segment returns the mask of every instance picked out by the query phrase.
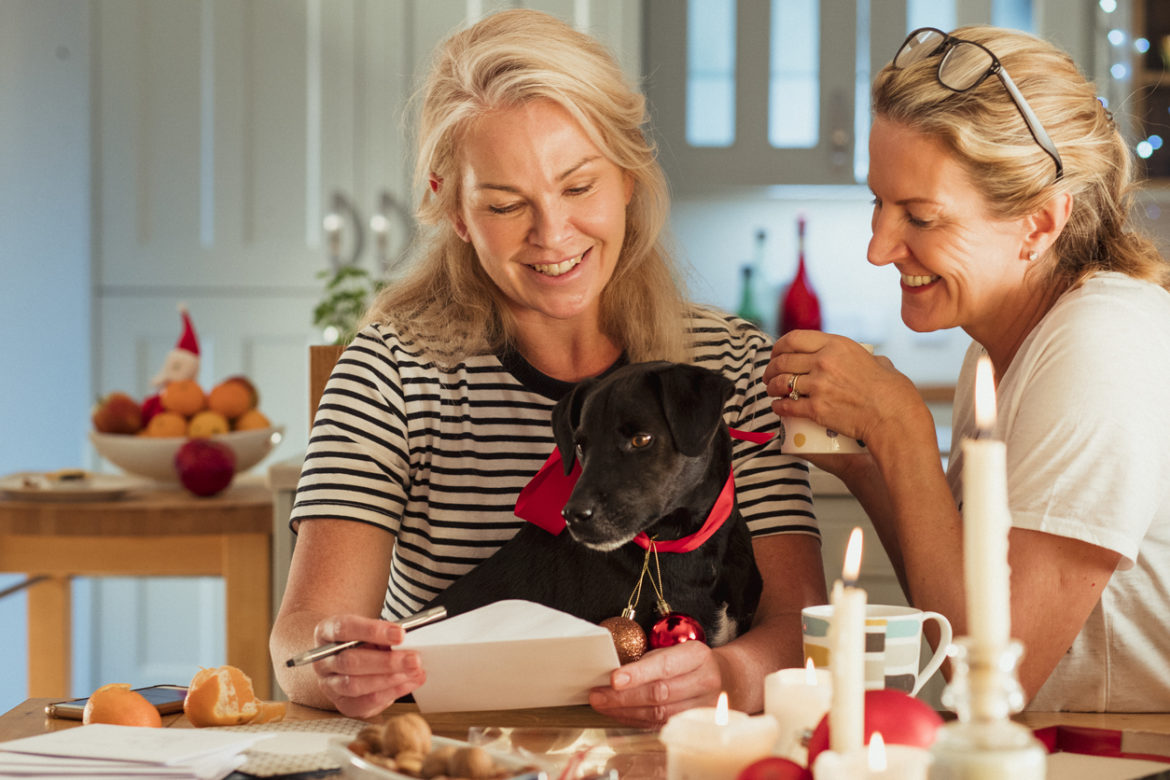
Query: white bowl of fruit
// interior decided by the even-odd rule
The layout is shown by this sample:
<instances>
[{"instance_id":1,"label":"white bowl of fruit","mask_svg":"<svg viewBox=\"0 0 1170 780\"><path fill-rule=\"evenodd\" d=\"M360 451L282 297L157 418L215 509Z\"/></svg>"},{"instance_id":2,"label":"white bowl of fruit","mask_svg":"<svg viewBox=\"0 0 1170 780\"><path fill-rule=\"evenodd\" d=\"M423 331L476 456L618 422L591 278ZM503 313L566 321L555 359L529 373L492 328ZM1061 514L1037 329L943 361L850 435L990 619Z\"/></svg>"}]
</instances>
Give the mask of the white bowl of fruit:
<instances>
[{"instance_id":1,"label":"white bowl of fruit","mask_svg":"<svg viewBox=\"0 0 1170 780\"><path fill-rule=\"evenodd\" d=\"M252 383L244 377L229 377L206 394L194 380L170 381L158 394L139 403L125 393L113 392L102 398L93 410L93 429L90 439L99 455L128 473L166 482L180 482L191 488L182 470L209 471L224 475L207 483L208 488L258 464L283 437L283 427L273 425L258 408L258 396ZM208 495L220 490L196 490ZM203 442L184 448L191 441ZM176 461L182 449L184 457Z\"/></svg>"}]
</instances>

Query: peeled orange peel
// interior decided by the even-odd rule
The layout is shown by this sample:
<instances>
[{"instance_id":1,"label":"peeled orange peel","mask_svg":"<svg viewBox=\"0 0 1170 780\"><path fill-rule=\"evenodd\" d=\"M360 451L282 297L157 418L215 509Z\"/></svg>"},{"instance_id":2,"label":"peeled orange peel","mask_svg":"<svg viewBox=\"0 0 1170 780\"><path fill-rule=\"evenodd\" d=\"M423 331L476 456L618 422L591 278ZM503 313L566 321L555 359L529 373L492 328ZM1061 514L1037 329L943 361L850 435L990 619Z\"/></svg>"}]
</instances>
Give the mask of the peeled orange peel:
<instances>
[{"instance_id":1,"label":"peeled orange peel","mask_svg":"<svg viewBox=\"0 0 1170 780\"><path fill-rule=\"evenodd\" d=\"M228 664L217 668L202 668L190 682L184 704L184 712L189 722L195 727L226 726L271 722L283 719L288 703L259 700L256 696L250 678L239 669Z\"/></svg>"}]
</instances>

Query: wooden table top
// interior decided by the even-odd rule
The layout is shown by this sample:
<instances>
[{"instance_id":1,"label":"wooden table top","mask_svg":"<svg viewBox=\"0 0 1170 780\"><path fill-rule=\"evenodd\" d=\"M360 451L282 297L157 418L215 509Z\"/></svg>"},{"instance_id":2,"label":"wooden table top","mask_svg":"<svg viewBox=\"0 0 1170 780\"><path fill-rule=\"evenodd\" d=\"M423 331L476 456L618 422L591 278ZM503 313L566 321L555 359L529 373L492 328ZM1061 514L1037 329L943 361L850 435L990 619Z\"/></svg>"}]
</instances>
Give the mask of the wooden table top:
<instances>
[{"instance_id":1,"label":"wooden table top","mask_svg":"<svg viewBox=\"0 0 1170 780\"><path fill-rule=\"evenodd\" d=\"M437 735L465 740L469 727L559 728L625 729L622 724L585 705L569 707L557 707L516 710L449 713L429 713L425 716ZM1016 720L1033 729L1056 725L1109 729L1123 729L1170 734L1170 713L1101 713L1027 712L1016 716ZM7 740L79 726L80 721L47 718L44 707L58 698L29 698L0 717L0 741ZM338 717L337 713L289 703L286 720L308 720ZM366 720L373 723L382 721L392 715L417 711L415 704L397 703L380 715ZM163 727L189 728L190 724L181 713L163 717Z\"/></svg>"},{"instance_id":2,"label":"wooden table top","mask_svg":"<svg viewBox=\"0 0 1170 780\"><path fill-rule=\"evenodd\" d=\"M55 502L23 500L0 496L0 534L75 536L123 536L243 533L272 533L273 494L261 478L243 474L222 494L209 497L197 497L175 484L144 482L142 486L133 488L122 498L112 500Z\"/></svg>"}]
</instances>

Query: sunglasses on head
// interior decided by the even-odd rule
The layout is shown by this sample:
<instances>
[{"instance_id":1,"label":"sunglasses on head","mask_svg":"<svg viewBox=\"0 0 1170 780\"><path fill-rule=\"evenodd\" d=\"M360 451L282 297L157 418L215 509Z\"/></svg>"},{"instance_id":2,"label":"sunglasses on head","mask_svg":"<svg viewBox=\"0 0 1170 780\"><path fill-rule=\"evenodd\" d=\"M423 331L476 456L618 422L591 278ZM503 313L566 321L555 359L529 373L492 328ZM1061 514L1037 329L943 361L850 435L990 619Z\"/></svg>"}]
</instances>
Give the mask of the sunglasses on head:
<instances>
[{"instance_id":1,"label":"sunglasses on head","mask_svg":"<svg viewBox=\"0 0 1170 780\"><path fill-rule=\"evenodd\" d=\"M1026 100L995 55L981 44L957 38L935 28L924 27L912 31L898 50L892 62L893 67L901 69L936 55L941 55L936 74L940 84L950 90L961 93L975 88L989 76L995 74L1005 88L1024 120L1034 140L1055 161L1057 181L1063 176L1063 164L1057 149Z\"/></svg>"}]
</instances>

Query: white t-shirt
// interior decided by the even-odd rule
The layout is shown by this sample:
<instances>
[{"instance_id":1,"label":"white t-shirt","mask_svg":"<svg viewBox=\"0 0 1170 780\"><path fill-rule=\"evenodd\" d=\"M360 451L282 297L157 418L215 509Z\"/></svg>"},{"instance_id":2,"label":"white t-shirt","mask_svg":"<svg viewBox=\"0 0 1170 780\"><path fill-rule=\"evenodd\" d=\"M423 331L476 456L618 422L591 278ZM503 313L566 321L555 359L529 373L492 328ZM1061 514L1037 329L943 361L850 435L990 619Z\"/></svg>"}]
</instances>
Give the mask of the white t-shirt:
<instances>
[{"instance_id":1,"label":"white t-shirt","mask_svg":"<svg viewBox=\"0 0 1170 780\"><path fill-rule=\"evenodd\" d=\"M1014 526L1081 540L1121 553L1122 560L1075 641L1028 707L1035 710L1109 711L1164 711L1170 703L1170 294L1162 288L1115 273L1101 273L1061 297L1024 342L997 388L997 435L1006 442L1009 501ZM984 349L972 343L959 376L954 407L954 442L973 432L974 365ZM961 447L953 448L947 477L957 502L961 498Z\"/></svg>"}]
</instances>

